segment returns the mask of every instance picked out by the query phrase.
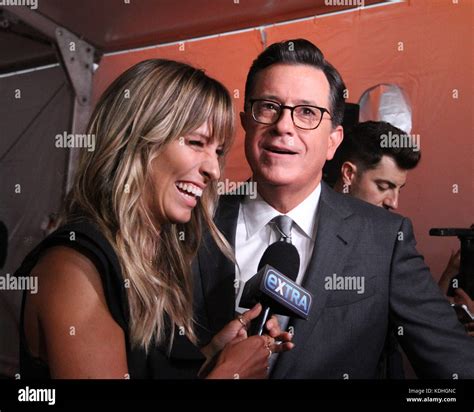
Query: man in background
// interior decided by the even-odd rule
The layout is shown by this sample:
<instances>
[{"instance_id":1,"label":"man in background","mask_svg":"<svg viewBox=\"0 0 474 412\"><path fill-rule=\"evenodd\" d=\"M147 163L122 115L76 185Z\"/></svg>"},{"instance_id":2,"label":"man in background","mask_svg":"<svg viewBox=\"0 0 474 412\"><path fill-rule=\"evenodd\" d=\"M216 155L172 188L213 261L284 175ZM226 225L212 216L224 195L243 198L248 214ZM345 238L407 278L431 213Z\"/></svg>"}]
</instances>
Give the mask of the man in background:
<instances>
[{"instance_id":1,"label":"man in background","mask_svg":"<svg viewBox=\"0 0 474 412\"><path fill-rule=\"evenodd\" d=\"M408 172L417 166L421 157L420 148L411 143L405 147L400 147L403 142L411 141L406 133L389 123L381 121L367 121L356 125L347 132L341 145L337 150L341 164L339 176L334 187L336 191L349 194L377 206L383 207L388 210L394 210L398 208L400 192L406 183ZM383 145L386 136L400 136L399 140L393 140L394 145Z\"/></svg>"},{"instance_id":2,"label":"man in background","mask_svg":"<svg viewBox=\"0 0 474 412\"><path fill-rule=\"evenodd\" d=\"M412 145L405 132L387 122L379 121L367 121L355 125L346 132L344 138L335 155L339 164L336 170L340 171L334 186L335 191L346 193L379 207L383 207L388 210L394 210L398 208L400 192L406 183L408 172L417 166L421 157L420 148ZM402 357L393 330L393 325L390 326L391 331L386 343L386 369L387 377L393 379L403 379L405 376ZM389 136L401 138L393 141L394 145L383 145L384 139ZM410 142L409 147L397 144L403 141Z\"/></svg>"},{"instance_id":3,"label":"man in background","mask_svg":"<svg viewBox=\"0 0 474 412\"><path fill-rule=\"evenodd\" d=\"M337 150L334 161L338 163L335 168L340 173L335 179L334 189L341 193L346 193L379 207L383 207L388 210L394 210L398 208L401 189L405 186L409 171L417 167L421 157L420 146L407 133L387 122L381 121L367 121L353 125L346 133L343 141ZM388 372L390 378L404 378L402 361L395 338L393 336L388 342ZM447 294L448 286L451 279L459 273L459 263L460 251L451 255L446 268L439 281L439 285L444 294ZM472 301L461 288L456 288L454 301L465 304L470 308L474 308ZM471 326L468 330L470 336L474 335ZM388 136L392 144L385 144L388 140Z\"/></svg>"}]
</instances>

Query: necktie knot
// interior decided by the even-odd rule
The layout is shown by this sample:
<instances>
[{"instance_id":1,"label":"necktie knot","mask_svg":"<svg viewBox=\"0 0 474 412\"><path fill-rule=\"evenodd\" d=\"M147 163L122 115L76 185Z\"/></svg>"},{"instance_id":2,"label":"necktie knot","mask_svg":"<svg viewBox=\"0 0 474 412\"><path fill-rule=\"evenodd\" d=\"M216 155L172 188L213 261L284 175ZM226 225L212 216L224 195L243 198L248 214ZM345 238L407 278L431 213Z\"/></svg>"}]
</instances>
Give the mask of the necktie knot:
<instances>
[{"instance_id":1,"label":"necktie knot","mask_svg":"<svg viewBox=\"0 0 474 412\"><path fill-rule=\"evenodd\" d=\"M285 215L280 215L272 219L272 221L276 227L277 231L280 236L280 241L284 241L290 243L291 243L291 231L293 223L293 220L289 217Z\"/></svg>"}]
</instances>

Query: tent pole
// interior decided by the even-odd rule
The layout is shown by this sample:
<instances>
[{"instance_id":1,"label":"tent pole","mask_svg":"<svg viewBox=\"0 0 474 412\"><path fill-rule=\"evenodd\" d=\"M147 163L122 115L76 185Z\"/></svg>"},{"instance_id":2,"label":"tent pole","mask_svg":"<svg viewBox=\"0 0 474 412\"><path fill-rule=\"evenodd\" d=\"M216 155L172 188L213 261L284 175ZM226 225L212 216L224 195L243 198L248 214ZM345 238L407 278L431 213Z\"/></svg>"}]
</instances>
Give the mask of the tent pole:
<instances>
[{"instance_id":1,"label":"tent pole","mask_svg":"<svg viewBox=\"0 0 474 412\"><path fill-rule=\"evenodd\" d=\"M50 39L57 47L60 54L62 66L66 73L74 92L74 106L72 116L72 121L71 132L74 136L85 133L91 111L92 83L92 78L94 70L94 60L100 55L96 51L95 47L80 38L65 28L62 27L52 20L37 12L27 7L10 7L7 12L14 15L18 18ZM75 147L69 149L69 156L65 191L68 192L71 187L75 170L76 170L79 152L80 148Z\"/></svg>"},{"instance_id":2,"label":"tent pole","mask_svg":"<svg viewBox=\"0 0 474 412\"><path fill-rule=\"evenodd\" d=\"M74 91L75 98L74 103L72 123L72 132L73 136L81 135L85 133L91 112L91 104L93 83L92 79L94 70L94 57L96 54L96 50L92 45L81 39L66 29L59 27L56 30L56 40L64 68L67 74ZM70 190L78 162L80 150L88 150L84 148L74 147L69 150L69 157L66 186L66 193ZM92 139L96 139L93 135Z\"/></svg>"}]
</instances>

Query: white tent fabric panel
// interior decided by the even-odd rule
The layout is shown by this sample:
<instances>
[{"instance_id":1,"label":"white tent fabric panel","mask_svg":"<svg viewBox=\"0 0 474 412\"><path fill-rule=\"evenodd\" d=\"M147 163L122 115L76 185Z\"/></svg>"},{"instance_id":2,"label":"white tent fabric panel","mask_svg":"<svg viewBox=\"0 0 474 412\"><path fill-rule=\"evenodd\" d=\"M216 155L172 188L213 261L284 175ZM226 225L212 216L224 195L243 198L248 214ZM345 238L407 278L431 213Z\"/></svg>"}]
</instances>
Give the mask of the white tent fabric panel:
<instances>
[{"instance_id":1,"label":"white tent fabric panel","mask_svg":"<svg viewBox=\"0 0 474 412\"><path fill-rule=\"evenodd\" d=\"M0 275L5 279L8 274L13 274L25 256L45 235L49 217L58 211L64 192L68 150L55 146L56 136L70 130L72 107L71 93L65 75L59 66L0 78L0 218L5 224L8 230L8 253L5 265L0 271ZM18 325L22 291L10 290L0 290L0 331L8 331L8 333L0 333L0 374L12 376L18 369L18 335L13 332L18 330Z\"/></svg>"}]
</instances>

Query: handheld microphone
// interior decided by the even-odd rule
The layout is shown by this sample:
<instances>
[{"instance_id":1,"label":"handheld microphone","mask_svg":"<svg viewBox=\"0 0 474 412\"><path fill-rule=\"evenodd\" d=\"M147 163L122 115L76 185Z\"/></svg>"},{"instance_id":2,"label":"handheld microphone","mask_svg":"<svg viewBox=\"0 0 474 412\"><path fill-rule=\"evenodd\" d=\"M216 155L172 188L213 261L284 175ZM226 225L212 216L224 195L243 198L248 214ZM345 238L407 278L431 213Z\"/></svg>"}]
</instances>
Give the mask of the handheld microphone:
<instances>
[{"instance_id":1,"label":"handheld microphone","mask_svg":"<svg viewBox=\"0 0 474 412\"><path fill-rule=\"evenodd\" d=\"M307 319L312 301L312 295L295 282L299 270L300 260L298 251L292 244L279 241L269 246L263 254L258 267L259 271L246 283L239 303L241 307L251 308L259 301L262 305L262 312L252 323L249 331L250 335L261 335L265 329L265 324L272 314L277 314Z\"/></svg>"}]
</instances>

